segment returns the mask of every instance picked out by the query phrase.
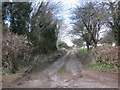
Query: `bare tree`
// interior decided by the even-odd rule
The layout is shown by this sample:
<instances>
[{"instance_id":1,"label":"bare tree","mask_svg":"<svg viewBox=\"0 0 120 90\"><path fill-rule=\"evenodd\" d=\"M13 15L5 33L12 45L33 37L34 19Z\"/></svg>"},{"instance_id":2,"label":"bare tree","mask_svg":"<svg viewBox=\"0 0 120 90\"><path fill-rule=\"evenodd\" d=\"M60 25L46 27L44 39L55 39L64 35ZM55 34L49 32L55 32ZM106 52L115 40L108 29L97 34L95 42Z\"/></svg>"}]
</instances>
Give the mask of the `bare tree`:
<instances>
[{"instance_id":1,"label":"bare tree","mask_svg":"<svg viewBox=\"0 0 120 90\"><path fill-rule=\"evenodd\" d=\"M75 21L75 27L79 32L79 34L80 32L82 37L86 42L89 49L89 45L94 45L92 46L97 47L97 44L99 40L99 35L102 25L104 25L106 17L105 16L105 8L103 3L99 3L95 2L97 3L93 2L88 2L90 3L85 3L85 5L79 6L76 8L74 12L75 16L73 18Z\"/></svg>"}]
</instances>

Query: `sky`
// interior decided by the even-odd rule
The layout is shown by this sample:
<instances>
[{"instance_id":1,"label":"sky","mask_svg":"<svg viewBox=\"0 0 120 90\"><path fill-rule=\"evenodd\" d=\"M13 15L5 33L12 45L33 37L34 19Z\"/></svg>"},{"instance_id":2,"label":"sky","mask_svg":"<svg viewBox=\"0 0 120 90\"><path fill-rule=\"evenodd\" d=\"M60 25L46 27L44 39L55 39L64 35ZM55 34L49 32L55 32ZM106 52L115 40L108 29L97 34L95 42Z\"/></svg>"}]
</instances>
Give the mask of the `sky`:
<instances>
[{"instance_id":1,"label":"sky","mask_svg":"<svg viewBox=\"0 0 120 90\"><path fill-rule=\"evenodd\" d=\"M69 33L72 29L72 25L70 24L71 22L71 18L70 20L71 14L71 9L75 8L78 3L78 0L55 0L56 2L60 2L62 4L62 8L60 9L62 9L60 14L61 16L62 18L63 16L64 23L63 28L62 26L60 30L61 36L61 40L65 42L70 46L74 45L73 44L71 40L73 39L73 36L70 34Z\"/></svg>"}]
</instances>

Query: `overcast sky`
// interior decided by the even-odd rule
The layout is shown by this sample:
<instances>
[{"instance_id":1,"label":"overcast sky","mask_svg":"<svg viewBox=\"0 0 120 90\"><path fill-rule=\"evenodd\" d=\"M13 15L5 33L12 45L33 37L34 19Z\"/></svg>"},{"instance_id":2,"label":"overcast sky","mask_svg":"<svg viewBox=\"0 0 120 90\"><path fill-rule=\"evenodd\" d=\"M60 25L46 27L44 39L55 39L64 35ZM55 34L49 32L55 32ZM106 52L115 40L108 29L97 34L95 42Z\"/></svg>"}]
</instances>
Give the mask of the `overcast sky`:
<instances>
[{"instance_id":1,"label":"overcast sky","mask_svg":"<svg viewBox=\"0 0 120 90\"><path fill-rule=\"evenodd\" d=\"M71 41L73 37L71 34L68 33L72 30L72 25L70 24L71 20L70 18L71 16L71 9L75 8L78 3L78 0L54 0L52 1L59 2L60 2L62 6L61 10L62 8L60 15L63 17L65 25L64 23L63 27L60 29L61 33L61 37L63 37L60 39L64 41L70 46L74 45L73 44Z\"/></svg>"}]
</instances>

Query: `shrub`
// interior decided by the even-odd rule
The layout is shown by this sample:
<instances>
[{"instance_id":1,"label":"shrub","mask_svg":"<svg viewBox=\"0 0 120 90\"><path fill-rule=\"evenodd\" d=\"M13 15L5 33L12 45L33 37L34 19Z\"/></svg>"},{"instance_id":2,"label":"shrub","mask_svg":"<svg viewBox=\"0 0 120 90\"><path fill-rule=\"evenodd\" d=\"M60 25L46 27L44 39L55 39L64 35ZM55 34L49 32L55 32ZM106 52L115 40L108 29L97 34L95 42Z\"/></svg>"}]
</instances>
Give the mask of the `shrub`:
<instances>
[{"instance_id":1,"label":"shrub","mask_svg":"<svg viewBox=\"0 0 120 90\"><path fill-rule=\"evenodd\" d=\"M117 47L113 47L112 45L107 44L102 46L101 46L93 49L92 52L93 63L95 64L96 62L100 62L107 65L111 65L114 67L112 68L117 68L118 66L118 48Z\"/></svg>"},{"instance_id":2,"label":"shrub","mask_svg":"<svg viewBox=\"0 0 120 90\"><path fill-rule=\"evenodd\" d=\"M28 42L26 38L27 37L21 36L19 36L15 34L9 32L9 33L4 34L3 37L3 49L2 47L3 51L3 58L2 65L3 63L3 68L9 68L9 70L13 73L14 73L18 70L18 66L21 64L23 64L23 61L25 63L29 61L31 57L32 50L28 44L27 46Z\"/></svg>"}]
</instances>

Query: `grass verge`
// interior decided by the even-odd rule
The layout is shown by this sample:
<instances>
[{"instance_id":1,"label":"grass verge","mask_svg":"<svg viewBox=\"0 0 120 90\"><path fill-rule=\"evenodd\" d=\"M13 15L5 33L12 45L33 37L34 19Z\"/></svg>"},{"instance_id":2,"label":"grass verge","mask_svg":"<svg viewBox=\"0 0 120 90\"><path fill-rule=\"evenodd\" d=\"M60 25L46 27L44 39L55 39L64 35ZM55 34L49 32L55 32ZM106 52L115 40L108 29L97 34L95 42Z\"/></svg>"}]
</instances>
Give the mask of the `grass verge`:
<instances>
[{"instance_id":1,"label":"grass verge","mask_svg":"<svg viewBox=\"0 0 120 90\"><path fill-rule=\"evenodd\" d=\"M57 72L62 74L66 72L66 68L65 64L58 70L59 71Z\"/></svg>"},{"instance_id":2,"label":"grass verge","mask_svg":"<svg viewBox=\"0 0 120 90\"><path fill-rule=\"evenodd\" d=\"M102 49L98 50L98 53L95 52L90 51L92 50L88 51L87 50L86 48L82 48L80 49L76 52L76 56L84 66L84 67L89 68L96 70L106 71L116 73L120 73L120 71L117 67L117 65L116 67L114 63L114 65L110 63L111 64L106 63L106 64L103 62L99 62L103 60L110 61L112 60L110 59L114 59L115 61L117 60L113 57L117 57L115 55L111 56L110 55L114 52L106 53L108 54L104 53L109 51L105 49ZM101 50L104 50L104 52L100 53ZM94 56L93 52L94 53L96 54ZM90 64L93 63L95 64Z\"/></svg>"},{"instance_id":3,"label":"grass verge","mask_svg":"<svg viewBox=\"0 0 120 90\"><path fill-rule=\"evenodd\" d=\"M8 68L3 69L2 72L2 79L4 83L2 84L10 83L16 80L16 79L21 77L24 73L26 69L26 67L20 67L18 71L14 74L11 73Z\"/></svg>"},{"instance_id":4,"label":"grass verge","mask_svg":"<svg viewBox=\"0 0 120 90\"><path fill-rule=\"evenodd\" d=\"M87 52L87 48L80 48L80 51Z\"/></svg>"},{"instance_id":5,"label":"grass verge","mask_svg":"<svg viewBox=\"0 0 120 90\"><path fill-rule=\"evenodd\" d=\"M92 64L88 65L89 68L97 70L108 71L112 72L113 70L112 65L107 65L103 63L99 62L94 63L96 64Z\"/></svg>"},{"instance_id":6,"label":"grass verge","mask_svg":"<svg viewBox=\"0 0 120 90\"><path fill-rule=\"evenodd\" d=\"M78 49L75 54L76 56L79 60L84 66L85 68L92 60L92 59L90 55L90 54L89 50L88 52L86 48L80 48L82 49Z\"/></svg>"}]
</instances>

